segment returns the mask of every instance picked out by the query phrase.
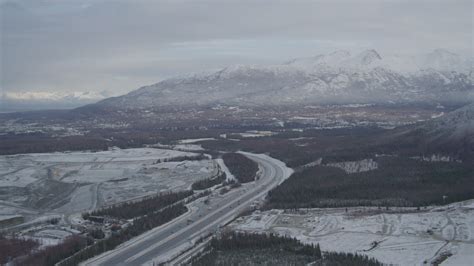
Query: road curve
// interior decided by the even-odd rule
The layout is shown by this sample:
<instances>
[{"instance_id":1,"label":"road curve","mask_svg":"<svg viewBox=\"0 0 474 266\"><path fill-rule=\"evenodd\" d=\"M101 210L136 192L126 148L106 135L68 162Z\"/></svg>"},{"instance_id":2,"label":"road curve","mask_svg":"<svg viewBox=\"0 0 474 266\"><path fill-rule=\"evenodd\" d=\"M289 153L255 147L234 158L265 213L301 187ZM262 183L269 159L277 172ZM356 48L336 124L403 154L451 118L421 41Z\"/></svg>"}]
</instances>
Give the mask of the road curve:
<instances>
[{"instance_id":1,"label":"road curve","mask_svg":"<svg viewBox=\"0 0 474 266\"><path fill-rule=\"evenodd\" d=\"M81 264L83 265L139 265L156 263L165 261L178 253L181 248L191 246L191 243L201 236L210 233L215 232L219 227L232 219L242 210L256 200L264 197L269 190L277 185L290 175L292 171L281 162L268 156L258 154L242 153L259 164L261 171L260 178L255 182L244 184L240 187L222 195L215 193L211 195L210 202L206 205L202 199L189 205L190 211L171 222L154 229L142 235L123 244L116 249L93 258Z\"/></svg>"}]
</instances>

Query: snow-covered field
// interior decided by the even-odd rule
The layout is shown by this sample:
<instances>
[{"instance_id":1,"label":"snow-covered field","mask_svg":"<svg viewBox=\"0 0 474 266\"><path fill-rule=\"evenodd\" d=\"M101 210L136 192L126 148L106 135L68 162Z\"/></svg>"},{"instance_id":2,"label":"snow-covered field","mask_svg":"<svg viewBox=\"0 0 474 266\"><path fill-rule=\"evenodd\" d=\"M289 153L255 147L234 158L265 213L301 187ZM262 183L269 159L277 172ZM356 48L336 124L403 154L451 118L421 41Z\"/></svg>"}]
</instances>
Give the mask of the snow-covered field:
<instances>
[{"instance_id":1,"label":"snow-covered field","mask_svg":"<svg viewBox=\"0 0 474 266\"><path fill-rule=\"evenodd\" d=\"M23 187L38 180L46 175L51 178L65 182L77 182L81 183L92 182L101 182L120 178L130 172L141 169L144 164L151 164L159 159L170 158L187 155L195 155L191 153L177 151L148 148L138 148L136 149L115 149L107 151L95 152L42 153L38 154L27 154L4 156L0 156L0 186L6 186Z\"/></svg>"},{"instance_id":2,"label":"snow-covered field","mask_svg":"<svg viewBox=\"0 0 474 266\"><path fill-rule=\"evenodd\" d=\"M212 160L165 162L159 162L160 159L169 159L182 156L195 156L195 153L164 149L146 148L135 149L112 149L108 151L94 152L78 152L26 154L7 156L0 156L0 214L7 215L15 215L19 213L26 213L21 208L43 212L67 214L93 209L98 207L144 196L168 190L185 190L195 181L216 174L218 165Z\"/></svg>"},{"instance_id":3,"label":"snow-covered field","mask_svg":"<svg viewBox=\"0 0 474 266\"><path fill-rule=\"evenodd\" d=\"M236 221L230 226L238 230L277 233L283 235L294 236L305 242L320 243L322 250L361 253L376 258L384 263L400 265L420 265L425 262L430 263L444 255L451 254L442 264L447 265L471 265L474 260L474 200L441 207L431 207L418 211L413 208L400 208L388 210L379 210L375 208L365 208L361 207L353 208L321 209L301 210L296 213L286 213L281 210L272 210L253 214Z\"/></svg>"}]
</instances>

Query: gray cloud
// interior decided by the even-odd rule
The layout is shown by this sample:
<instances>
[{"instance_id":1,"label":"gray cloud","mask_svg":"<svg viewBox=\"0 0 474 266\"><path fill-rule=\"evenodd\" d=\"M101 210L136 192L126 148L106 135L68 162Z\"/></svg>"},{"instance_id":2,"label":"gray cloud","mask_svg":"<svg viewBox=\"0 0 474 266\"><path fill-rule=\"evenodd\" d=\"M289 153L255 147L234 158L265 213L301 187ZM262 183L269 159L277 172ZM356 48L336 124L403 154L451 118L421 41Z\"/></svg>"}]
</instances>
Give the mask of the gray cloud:
<instances>
[{"instance_id":1,"label":"gray cloud","mask_svg":"<svg viewBox=\"0 0 474 266\"><path fill-rule=\"evenodd\" d=\"M354 49L375 48L384 53L417 53L442 47L468 56L472 56L472 1L414 1L348 1L224 1L151 1L89 0L83 1L27 0L7 1L3 0L1 8L1 87L4 91L59 90L109 90L121 93L174 75L219 68L230 64L245 63L278 63L293 57L308 56L337 49Z\"/></svg>"}]
</instances>

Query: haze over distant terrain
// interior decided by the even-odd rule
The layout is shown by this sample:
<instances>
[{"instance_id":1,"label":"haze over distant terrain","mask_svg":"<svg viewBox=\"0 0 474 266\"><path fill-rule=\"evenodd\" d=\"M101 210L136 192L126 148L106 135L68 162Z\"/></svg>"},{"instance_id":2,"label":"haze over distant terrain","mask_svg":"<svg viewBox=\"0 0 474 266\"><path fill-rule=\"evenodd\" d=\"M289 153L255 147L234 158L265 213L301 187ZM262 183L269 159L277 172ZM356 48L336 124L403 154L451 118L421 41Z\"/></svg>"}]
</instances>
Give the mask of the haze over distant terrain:
<instances>
[{"instance_id":1,"label":"haze over distant terrain","mask_svg":"<svg viewBox=\"0 0 474 266\"><path fill-rule=\"evenodd\" d=\"M107 91L99 92L90 91L80 92L59 92L37 91L33 91L29 92L7 92L0 96L1 97L0 101L2 105L0 107L0 112L28 111L46 109L68 109L78 107L87 104L94 103L100 100L111 96Z\"/></svg>"}]
</instances>

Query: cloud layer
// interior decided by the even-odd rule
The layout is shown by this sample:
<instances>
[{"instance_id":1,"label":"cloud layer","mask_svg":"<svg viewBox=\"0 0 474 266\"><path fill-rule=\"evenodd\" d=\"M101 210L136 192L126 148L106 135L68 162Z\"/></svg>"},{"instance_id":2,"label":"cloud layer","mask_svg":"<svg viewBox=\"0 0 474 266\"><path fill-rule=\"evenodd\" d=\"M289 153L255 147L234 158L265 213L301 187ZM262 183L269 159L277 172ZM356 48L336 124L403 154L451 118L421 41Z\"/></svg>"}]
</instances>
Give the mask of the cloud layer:
<instances>
[{"instance_id":1,"label":"cloud layer","mask_svg":"<svg viewBox=\"0 0 474 266\"><path fill-rule=\"evenodd\" d=\"M64 91L81 90L108 91L122 93L167 77L192 72L216 69L232 64L251 63L278 63L294 57L308 56L337 49L355 49L376 48L382 53L417 53L442 47L467 56L472 56L473 31L472 12L472 1L403 1L356 0L310 1L215 1L87 0L83 1L65 0L19 0L1 2L1 87L3 91Z\"/></svg>"}]
</instances>

